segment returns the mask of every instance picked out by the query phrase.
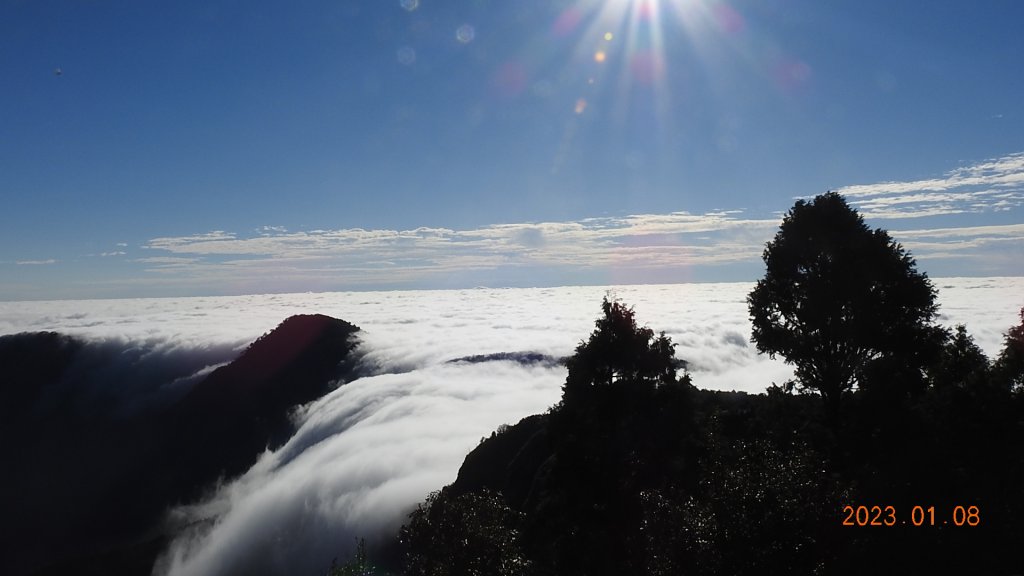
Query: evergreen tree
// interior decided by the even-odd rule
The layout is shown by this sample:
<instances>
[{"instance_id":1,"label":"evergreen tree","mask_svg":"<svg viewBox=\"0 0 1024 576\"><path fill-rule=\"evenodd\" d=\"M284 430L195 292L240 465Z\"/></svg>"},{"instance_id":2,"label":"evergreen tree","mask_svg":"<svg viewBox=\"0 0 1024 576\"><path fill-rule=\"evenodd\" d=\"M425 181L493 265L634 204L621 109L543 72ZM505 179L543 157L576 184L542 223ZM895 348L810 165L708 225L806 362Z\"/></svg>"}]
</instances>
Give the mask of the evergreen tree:
<instances>
[{"instance_id":1,"label":"evergreen tree","mask_svg":"<svg viewBox=\"0 0 1024 576\"><path fill-rule=\"evenodd\" d=\"M871 230L839 194L831 192L807 201L799 200L787 214L775 238L767 244L763 256L767 272L747 298L753 326L752 337L759 352L781 356L796 367L795 373L803 386L821 393L832 417L837 418L841 396L859 381L862 385L867 368L876 362L909 375L920 370L938 350L941 334L931 323L936 313L935 290L925 274L917 271L914 259L882 229Z\"/></svg>"},{"instance_id":2,"label":"evergreen tree","mask_svg":"<svg viewBox=\"0 0 1024 576\"><path fill-rule=\"evenodd\" d=\"M994 371L999 383L1018 392L1024 391L1024 307L1020 311L1021 324L1010 329L1005 336L1004 348L995 364Z\"/></svg>"}]
</instances>

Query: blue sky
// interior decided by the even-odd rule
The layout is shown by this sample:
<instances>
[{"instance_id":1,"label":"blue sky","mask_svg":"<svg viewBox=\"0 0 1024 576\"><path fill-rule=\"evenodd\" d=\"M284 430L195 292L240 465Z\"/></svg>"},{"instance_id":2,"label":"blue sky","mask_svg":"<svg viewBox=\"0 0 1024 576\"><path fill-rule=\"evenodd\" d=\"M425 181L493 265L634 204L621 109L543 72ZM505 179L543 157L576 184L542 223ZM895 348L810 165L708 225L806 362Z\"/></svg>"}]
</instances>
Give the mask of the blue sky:
<instances>
[{"instance_id":1,"label":"blue sky","mask_svg":"<svg viewBox=\"0 0 1024 576\"><path fill-rule=\"evenodd\" d=\"M930 275L1024 275L1024 34L1024 5L1014 0L825 3L814 0L608 0L440 2L433 0L246 2L14 0L0 5L0 299L121 297L323 290L755 280L761 273L760 251L795 198L840 189L874 226L884 227L909 248Z\"/></svg>"}]
</instances>

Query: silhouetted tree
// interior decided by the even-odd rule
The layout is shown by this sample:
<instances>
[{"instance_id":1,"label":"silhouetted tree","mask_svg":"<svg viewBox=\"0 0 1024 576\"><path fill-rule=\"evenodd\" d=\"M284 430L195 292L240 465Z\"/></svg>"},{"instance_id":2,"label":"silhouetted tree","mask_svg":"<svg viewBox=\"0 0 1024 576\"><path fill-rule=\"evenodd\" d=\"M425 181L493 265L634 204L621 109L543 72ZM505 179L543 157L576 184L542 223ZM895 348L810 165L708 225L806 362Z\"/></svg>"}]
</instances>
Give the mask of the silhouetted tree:
<instances>
[{"instance_id":1,"label":"silhouetted tree","mask_svg":"<svg viewBox=\"0 0 1024 576\"><path fill-rule=\"evenodd\" d=\"M782 356L792 365L803 386L821 392L832 418L837 417L841 396L857 382L862 381L865 368L877 361L890 365L897 362L904 371L919 371L928 353L936 351L940 334L931 324L936 312L935 290L925 274L917 271L913 258L882 229L871 230L838 193L828 192L809 201L799 200L785 217L776 237L766 245L763 257L768 270L747 298L753 326L753 339L759 352Z\"/></svg>"},{"instance_id":2,"label":"silhouetted tree","mask_svg":"<svg viewBox=\"0 0 1024 576\"><path fill-rule=\"evenodd\" d=\"M403 530L408 574L520 574L574 576L601 574L729 574L1018 573L1020 562L1015 546L1024 539L1024 529L1014 519L1024 516L1019 487L1024 483L1024 398L992 384L985 357L962 326L951 332L930 325L933 292L925 276L914 273L912 261L880 231L849 235L855 241L880 243L880 248L850 247L818 230L813 242L828 242L829 256L815 263L822 277L801 278L795 287L812 293L794 296L792 307L820 307L821 312L788 320L811 332L790 337L823 352L851 349L864 357L850 369L850 381L864 387L848 397L842 421L829 421L817 398L772 387L763 395L694 389L686 376L675 380L670 340L636 324L631 308L606 299L593 333L572 358L563 401L547 413L529 417L483 441L467 458L455 484L434 495L412 514ZM846 506L894 506L902 522L885 530L843 527ZM940 504L947 520L952 506L978 506L983 524L968 530L940 528ZM935 528L907 526L913 506L935 502ZM875 264L888 271L861 281L835 269L860 258L866 275ZM1007 358L1018 358L1024 327L1009 332ZM839 212L853 215L853 232L862 232L859 217L838 198L818 199L821 204L839 200ZM921 391L909 395L901 382L913 376ZM934 346L935 358L925 365L926 351ZM819 300L835 292L836 305ZM881 317L868 306L877 305L889 316ZM861 293L833 284L846 281Z\"/></svg>"},{"instance_id":3,"label":"silhouetted tree","mask_svg":"<svg viewBox=\"0 0 1024 576\"><path fill-rule=\"evenodd\" d=\"M550 565L556 574L639 573L643 544L639 534L641 492L681 481L691 456L684 444L693 436L690 376L677 377L678 363L671 340L637 324L633 309L616 300L605 298L593 332L567 361L568 372L562 401L550 416L548 429L552 452L537 494L542 494L526 531L528 549L535 553L539 565Z\"/></svg>"},{"instance_id":4,"label":"silhouetted tree","mask_svg":"<svg viewBox=\"0 0 1024 576\"><path fill-rule=\"evenodd\" d=\"M975 388L986 380L989 367L988 359L969 334L964 325L957 325L954 332L950 336L944 347L940 360L933 368L933 385L939 388Z\"/></svg>"},{"instance_id":5,"label":"silhouetted tree","mask_svg":"<svg viewBox=\"0 0 1024 576\"><path fill-rule=\"evenodd\" d=\"M625 381L650 384L654 386L676 382L676 362L674 356L674 343L663 333L656 337L651 328L637 326L634 310L619 301L605 297L602 302L603 315L595 322L596 326L587 342L581 342L577 347L575 353L567 362L569 373L565 386L567 394L581 388L610 385L615 381Z\"/></svg>"},{"instance_id":6,"label":"silhouetted tree","mask_svg":"<svg viewBox=\"0 0 1024 576\"><path fill-rule=\"evenodd\" d=\"M1024 390L1024 307L1020 311L1021 324L1010 329L1006 334L1004 348L996 362L994 368L995 377L1004 385L1016 391Z\"/></svg>"}]
</instances>

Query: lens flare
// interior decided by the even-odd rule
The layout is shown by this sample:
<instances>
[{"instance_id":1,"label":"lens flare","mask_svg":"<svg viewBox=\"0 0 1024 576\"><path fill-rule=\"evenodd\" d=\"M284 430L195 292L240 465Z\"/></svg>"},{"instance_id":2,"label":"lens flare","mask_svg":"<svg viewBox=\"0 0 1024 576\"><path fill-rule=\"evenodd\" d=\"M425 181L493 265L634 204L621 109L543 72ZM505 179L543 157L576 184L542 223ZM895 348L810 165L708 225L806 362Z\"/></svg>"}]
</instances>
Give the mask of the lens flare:
<instances>
[{"instance_id":1,"label":"lens flare","mask_svg":"<svg viewBox=\"0 0 1024 576\"><path fill-rule=\"evenodd\" d=\"M462 24L456 31L455 35L458 42L465 44L472 42L475 38L476 32L473 26L469 24Z\"/></svg>"},{"instance_id":2,"label":"lens flare","mask_svg":"<svg viewBox=\"0 0 1024 576\"><path fill-rule=\"evenodd\" d=\"M504 98L515 98L526 91L551 102L560 101L556 96L568 98L560 109L567 129L596 121L607 122L625 136L639 134L667 147L652 146L656 151L680 144L686 137L675 118L716 117L727 110L687 109L685 104L703 99L703 91L720 92L722 103L758 84L787 97L798 98L807 93L814 76L809 60L783 51L779 39L765 38L748 11L736 0L570 0L550 12L547 30L541 28L545 37L523 51L514 68L502 67L492 73L494 92ZM738 150L741 146L739 130L722 130L716 139L721 150ZM569 52L558 49L569 45Z\"/></svg>"},{"instance_id":3,"label":"lens flare","mask_svg":"<svg viewBox=\"0 0 1024 576\"><path fill-rule=\"evenodd\" d=\"M552 30L555 35L560 37L568 35L576 29L583 18L583 14L582 10L576 7L570 7L562 12L553 24Z\"/></svg>"},{"instance_id":4,"label":"lens flare","mask_svg":"<svg viewBox=\"0 0 1024 576\"><path fill-rule=\"evenodd\" d=\"M508 61L501 65L492 78L492 85L495 93L503 99L511 99L517 97L524 92L529 84L529 75L527 69L521 62L515 61Z\"/></svg>"},{"instance_id":5,"label":"lens flare","mask_svg":"<svg viewBox=\"0 0 1024 576\"><path fill-rule=\"evenodd\" d=\"M404 46L397 49L396 55L398 62L403 65L410 66L414 64L416 60L416 53L415 49L409 46Z\"/></svg>"}]
</instances>

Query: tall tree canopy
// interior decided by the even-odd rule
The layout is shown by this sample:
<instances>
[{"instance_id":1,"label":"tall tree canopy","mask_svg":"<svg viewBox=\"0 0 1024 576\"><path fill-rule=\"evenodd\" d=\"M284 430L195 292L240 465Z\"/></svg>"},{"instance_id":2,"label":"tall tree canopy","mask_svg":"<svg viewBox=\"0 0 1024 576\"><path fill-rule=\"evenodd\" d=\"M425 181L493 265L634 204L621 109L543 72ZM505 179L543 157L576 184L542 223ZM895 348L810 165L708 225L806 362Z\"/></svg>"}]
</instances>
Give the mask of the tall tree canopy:
<instances>
[{"instance_id":1,"label":"tall tree canopy","mask_svg":"<svg viewBox=\"0 0 1024 576\"><path fill-rule=\"evenodd\" d=\"M838 192L828 192L809 201L799 200L785 217L775 238L767 244L763 256L768 270L747 298L753 326L752 337L759 352L782 356L796 368L795 373L804 386L820 392L832 410L837 410L843 392L862 380L865 371L873 362L882 361L903 373L919 370L927 353L937 348L939 331L931 324L936 313L935 290L925 274L917 271L914 259L882 229L871 230Z\"/></svg>"},{"instance_id":2,"label":"tall tree canopy","mask_svg":"<svg viewBox=\"0 0 1024 576\"><path fill-rule=\"evenodd\" d=\"M997 360L995 366L995 372L998 379L1006 386L1018 391L1024 391L1024 307L1020 311L1021 324L1011 328L1005 336L1004 348Z\"/></svg>"},{"instance_id":3,"label":"tall tree canopy","mask_svg":"<svg viewBox=\"0 0 1024 576\"><path fill-rule=\"evenodd\" d=\"M655 386L676 382L675 346L663 332L657 337L650 328L637 326L634 310L617 300L609 300L606 296L602 303L603 316L596 321L596 326L587 342L581 342L577 347L575 353L567 362L569 373L565 387L566 391L594 386L610 385L615 381L644 382Z\"/></svg>"}]
</instances>

